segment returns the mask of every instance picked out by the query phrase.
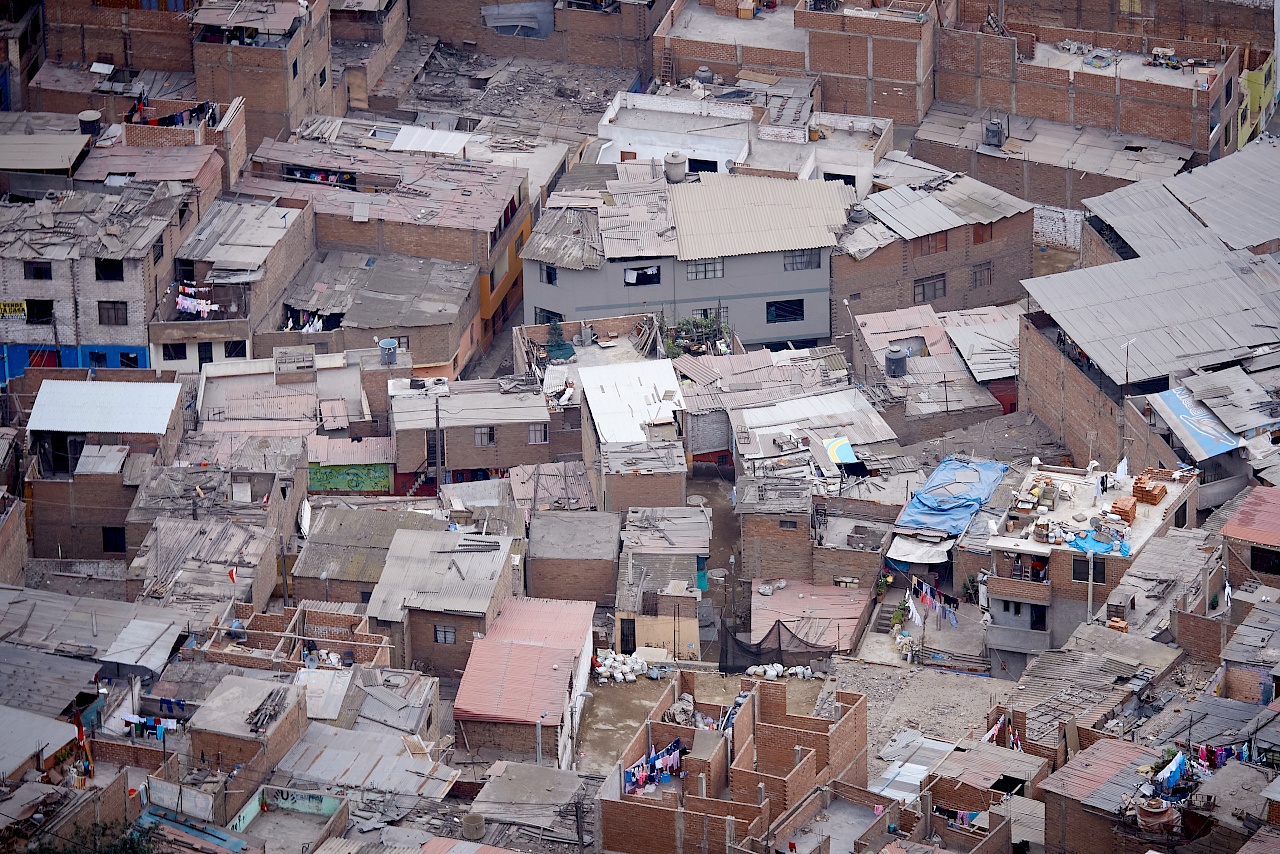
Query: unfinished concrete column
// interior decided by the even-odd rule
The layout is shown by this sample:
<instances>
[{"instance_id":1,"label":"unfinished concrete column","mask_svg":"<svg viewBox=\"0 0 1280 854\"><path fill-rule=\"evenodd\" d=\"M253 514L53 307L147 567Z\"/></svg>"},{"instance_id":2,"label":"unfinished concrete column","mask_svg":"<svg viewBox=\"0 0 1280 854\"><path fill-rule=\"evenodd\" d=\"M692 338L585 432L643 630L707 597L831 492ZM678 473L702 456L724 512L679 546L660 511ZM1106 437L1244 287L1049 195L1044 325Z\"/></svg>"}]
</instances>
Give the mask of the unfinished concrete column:
<instances>
[{"instance_id":1,"label":"unfinished concrete column","mask_svg":"<svg viewBox=\"0 0 1280 854\"><path fill-rule=\"evenodd\" d=\"M822 803L824 808L830 808L832 801L832 790L830 786L825 786L821 788L822 796Z\"/></svg>"},{"instance_id":2,"label":"unfinished concrete column","mask_svg":"<svg viewBox=\"0 0 1280 854\"><path fill-rule=\"evenodd\" d=\"M765 784L762 782L757 785L757 804L763 804L766 798Z\"/></svg>"},{"instance_id":3,"label":"unfinished concrete column","mask_svg":"<svg viewBox=\"0 0 1280 854\"><path fill-rule=\"evenodd\" d=\"M707 794L706 787L706 773L699 773L698 778L698 785L697 787L698 797L702 798L706 798Z\"/></svg>"},{"instance_id":4,"label":"unfinished concrete column","mask_svg":"<svg viewBox=\"0 0 1280 854\"><path fill-rule=\"evenodd\" d=\"M842 703L838 702L834 704L834 718L837 722L842 719L844 712L844 707Z\"/></svg>"},{"instance_id":5,"label":"unfinished concrete column","mask_svg":"<svg viewBox=\"0 0 1280 854\"><path fill-rule=\"evenodd\" d=\"M682 809L675 812L674 821L674 846L673 850L678 853L683 851L683 841L684 821L685 811Z\"/></svg>"},{"instance_id":6,"label":"unfinished concrete column","mask_svg":"<svg viewBox=\"0 0 1280 854\"><path fill-rule=\"evenodd\" d=\"M919 801L922 814L922 819L924 827L924 834L923 838L927 840L933 835L932 824L932 799L930 791L925 791L921 793Z\"/></svg>"},{"instance_id":7,"label":"unfinished concrete column","mask_svg":"<svg viewBox=\"0 0 1280 854\"><path fill-rule=\"evenodd\" d=\"M732 847L735 841L735 817L731 815L725 816L725 847L727 852Z\"/></svg>"},{"instance_id":8,"label":"unfinished concrete column","mask_svg":"<svg viewBox=\"0 0 1280 854\"><path fill-rule=\"evenodd\" d=\"M804 748L800 745L795 745L793 749L794 751L794 757L793 761L795 766L797 766L802 762Z\"/></svg>"}]
</instances>

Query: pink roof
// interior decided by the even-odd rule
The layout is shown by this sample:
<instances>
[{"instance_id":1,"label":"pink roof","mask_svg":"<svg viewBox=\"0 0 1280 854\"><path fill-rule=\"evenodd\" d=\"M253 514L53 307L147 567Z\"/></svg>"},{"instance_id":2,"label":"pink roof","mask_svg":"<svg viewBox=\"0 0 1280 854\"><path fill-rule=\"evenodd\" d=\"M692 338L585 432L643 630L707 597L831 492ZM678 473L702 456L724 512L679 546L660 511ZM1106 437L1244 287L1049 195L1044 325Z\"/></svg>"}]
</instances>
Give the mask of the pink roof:
<instances>
[{"instance_id":1,"label":"pink roof","mask_svg":"<svg viewBox=\"0 0 1280 854\"><path fill-rule=\"evenodd\" d=\"M514 598L504 601L498 616L486 634L486 639L547 645L577 651L582 649L591 633L595 606L593 602L526 598Z\"/></svg>"},{"instance_id":2,"label":"pink roof","mask_svg":"<svg viewBox=\"0 0 1280 854\"><path fill-rule=\"evenodd\" d=\"M422 854L451 854L456 848L459 854L513 854L512 849L510 849L475 843L448 837L434 837L421 845Z\"/></svg>"},{"instance_id":3,"label":"pink roof","mask_svg":"<svg viewBox=\"0 0 1280 854\"><path fill-rule=\"evenodd\" d=\"M560 724L576 661L591 637L594 604L590 602L522 598L507 600L484 638L474 642L454 705L454 719L526 724L535 724L545 711L543 723L552 727Z\"/></svg>"},{"instance_id":4,"label":"pink roof","mask_svg":"<svg viewBox=\"0 0 1280 854\"><path fill-rule=\"evenodd\" d=\"M543 712L548 713L542 722L549 726L559 725L572 678L575 652L559 647L491 640L487 637L475 641L455 700L453 716L455 720L478 720L504 723L535 724Z\"/></svg>"},{"instance_id":5,"label":"pink roof","mask_svg":"<svg viewBox=\"0 0 1280 854\"><path fill-rule=\"evenodd\" d=\"M1222 536L1266 546L1280 547L1280 488L1268 487L1256 487L1245 499L1221 529Z\"/></svg>"}]
</instances>

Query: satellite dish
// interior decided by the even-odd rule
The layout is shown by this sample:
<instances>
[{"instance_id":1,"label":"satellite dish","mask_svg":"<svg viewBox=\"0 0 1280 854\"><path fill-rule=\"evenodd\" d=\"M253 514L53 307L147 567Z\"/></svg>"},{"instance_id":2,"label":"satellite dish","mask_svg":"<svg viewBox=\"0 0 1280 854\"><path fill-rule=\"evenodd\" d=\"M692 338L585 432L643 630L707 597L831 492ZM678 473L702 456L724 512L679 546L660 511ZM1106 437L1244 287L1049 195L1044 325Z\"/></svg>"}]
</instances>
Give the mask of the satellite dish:
<instances>
[{"instance_id":1,"label":"satellite dish","mask_svg":"<svg viewBox=\"0 0 1280 854\"><path fill-rule=\"evenodd\" d=\"M313 653L309 653L305 656L304 663L306 668L310 670L314 670L318 668L319 660L317 656Z\"/></svg>"}]
</instances>

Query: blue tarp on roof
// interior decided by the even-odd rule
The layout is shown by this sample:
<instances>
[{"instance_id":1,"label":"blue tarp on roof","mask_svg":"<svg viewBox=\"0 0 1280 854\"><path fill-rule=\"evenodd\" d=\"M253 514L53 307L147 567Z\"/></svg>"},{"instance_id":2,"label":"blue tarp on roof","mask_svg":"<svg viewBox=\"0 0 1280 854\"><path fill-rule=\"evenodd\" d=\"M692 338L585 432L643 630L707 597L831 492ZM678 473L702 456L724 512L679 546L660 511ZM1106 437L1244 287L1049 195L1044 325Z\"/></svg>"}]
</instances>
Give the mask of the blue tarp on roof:
<instances>
[{"instance_id":1,"label":"blue tarp on roof","mask_svg":"<svg viewBox=\"0 0 1280 854\"><path fill-rule=\"evenodd\" d=\"M902 510L896 522L898 527L935 531L954 536L964 532L972 518L995 491L1008 468L1004 463L950 456L944 459Z\"/></svg>"}]
</instances>

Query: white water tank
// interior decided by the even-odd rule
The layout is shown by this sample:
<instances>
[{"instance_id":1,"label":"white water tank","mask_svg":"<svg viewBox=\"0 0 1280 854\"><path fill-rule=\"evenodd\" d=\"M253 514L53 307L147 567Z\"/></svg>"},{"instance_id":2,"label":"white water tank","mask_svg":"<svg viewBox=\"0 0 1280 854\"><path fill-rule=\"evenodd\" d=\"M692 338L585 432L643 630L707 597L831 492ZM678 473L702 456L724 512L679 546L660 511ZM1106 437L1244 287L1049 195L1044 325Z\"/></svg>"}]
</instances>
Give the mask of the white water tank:
<instances>
[{"instance_id":1,"label":"white water tank","mask_svg":"<svg viewBox=\"0 0 1280 854\"><path fill-rule=\"evenodd\" d=\"M666 154L664 158L664 173L668 183L676 184L684 182L687 174L688 159L686 155L679 151Z\"/></svg>"},{"instance_id":2,"label":"white water tank","mask_svg":"<svg viewBox=\"0 0 1280 854\"><path fill-rule=\"evenodd\" d=\"M395 365L397 360L397 343L396 339L390 338L386 338L379 341L380 355L380 361L381 365L388 366Z\"/></svg>"}]
</instances>

